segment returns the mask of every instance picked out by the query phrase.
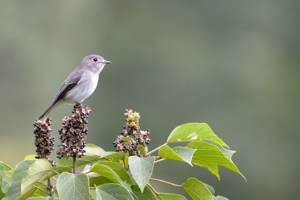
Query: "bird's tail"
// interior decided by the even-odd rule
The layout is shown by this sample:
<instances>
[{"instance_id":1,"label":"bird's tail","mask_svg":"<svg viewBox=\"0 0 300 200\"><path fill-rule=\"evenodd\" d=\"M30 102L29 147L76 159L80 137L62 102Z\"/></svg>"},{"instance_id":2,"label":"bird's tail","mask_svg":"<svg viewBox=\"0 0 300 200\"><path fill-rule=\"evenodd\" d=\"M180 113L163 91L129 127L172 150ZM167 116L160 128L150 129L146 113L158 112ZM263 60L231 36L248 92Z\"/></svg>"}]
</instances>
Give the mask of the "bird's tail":
<instances>
[{"instance_id":1,"label":"bird's tail","mask_svg":"<svg viewBox=\"0 0 300 200\"><path fill-rule=\"evenodd\" d=\"M46 110L38 119L39 120L43 118L50 113L54 105L52 103Z\"/></svg>"}]
</instances>

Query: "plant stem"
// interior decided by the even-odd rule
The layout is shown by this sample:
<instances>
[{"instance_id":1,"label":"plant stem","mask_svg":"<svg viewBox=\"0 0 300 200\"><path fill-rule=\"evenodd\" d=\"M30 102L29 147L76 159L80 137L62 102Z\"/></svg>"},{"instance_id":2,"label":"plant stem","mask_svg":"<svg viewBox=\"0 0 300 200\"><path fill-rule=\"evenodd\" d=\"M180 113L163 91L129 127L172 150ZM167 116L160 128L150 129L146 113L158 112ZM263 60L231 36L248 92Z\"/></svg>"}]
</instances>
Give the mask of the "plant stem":
<instances>
[{"instance_id":1,"label":"plant stem","mask_svg":"<svg viewBox=\"0 0 300 200\"><path fill-rule=\"evenodd\" d=\"M50 179L48 179L47 182L47 188L49 192L48 193L49 196L52 197L53 197L54 192L53 187L50 181Z\"/></svg>"},{"instance_id":2,"label":"plant stem","mask_svg":"<svg viewBox=\"0 0 300 200\"><path fill-rule=\"evenodd\" d=\"M72 173L75 174L76 172L76 154L73 154L73 169Z\"/></svg>"},{"instance_id":3,"label":"plant stem","mask_svg":"<svg viewBox=\"0 0 300 200\"><path fill-rule=\"evenodd\" d=\"M165 160L167 159L161 158L160 157L156 160L155 161L154 163L157 163Z\"/></svg>"},{"instance_id":4,"label":"plant stem","mask_svg":"<svg viewBox=\"0 0 300 200\"><path fill-rule=\"evenodd\" d=\"M175 187L182 188L182 185L175 184L170 182L159 179L154 178L150 178L150 180L151 180L163 183L170 185Z\"/></svg>"},{"instance_id":5,"label":"plant stem","mask_svg":"<svg viewBox=\"0 0 300 200\"><path fill-rule=\"evenodd\" d=\"M154 152L159 150L159 148L163 146L168 144L166 141L165 143L154 149L150 151L146 154L146 156L150 156L150 154L154 153Z\"/></svg>"},{"instance_id":6,"label":"plant stem","mask_svg":"<svg viewBox=\"0 0 300 200\"><path fill-rule=\"evenodd\" d=\"M158 193L148 182L147 186L148 185L152 191L156 194L158 194Z\"/></svg>"}]
</instances>

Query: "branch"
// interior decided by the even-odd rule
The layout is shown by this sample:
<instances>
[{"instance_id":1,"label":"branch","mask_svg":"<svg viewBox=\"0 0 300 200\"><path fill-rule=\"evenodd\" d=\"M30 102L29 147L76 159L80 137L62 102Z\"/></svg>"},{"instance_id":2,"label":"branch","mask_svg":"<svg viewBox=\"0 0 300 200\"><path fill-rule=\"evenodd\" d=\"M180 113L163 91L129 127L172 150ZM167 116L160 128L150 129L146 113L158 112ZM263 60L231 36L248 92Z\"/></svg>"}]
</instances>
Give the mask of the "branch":
<instances>
[{"instance_id":1,"label":"branch","mask_svg":"<svg viewBox=\"0 0 300 200\"><path fill-rule=\"evenodd\" d=\"M182 188L182 185L175 184L170 182L159 179L154 178L150 178L150 180L159 182L167 184L175 187Z\"/></svg>"},{"instance_id":2,"label":"branch","mask_svg":"<svg viewBox=\"0 0 300 200\"><path fill-rule=\"evenodd\" d=\"M146 156L150 156L150 154L154 153L154 152L159 150L159 148L163 146L168 144L168 142L165 142L165 143L154 149L150 151L146 154Z\"/></svg>"},{"instance_id":3,"label":"branch","mask_svg":"<svg viewBox=\"0 0 300 200\"><path fill-rule=\"evenodd\" d=\"M158 156L155 161L154 163L157 163L165 160L167 159L162 158Z\"/></svg>"},{"instance_id":4,"label":"branch","mask_svg":"<svg viewBox=\"0 0 300 200\"><path fill-rule=\"evenodd\" d=\"M49 192L48 195L51 197L53 197L54 193L53 186L50 181L50 179L48 179L47 182L47 188Z\"/></svg>"},{"instance_id":5,"label":"branch","mask_svg":"<svg viewBox=\"0 0 300 200\"><path fill-rule=\"evenodd\" d=\"M75 174L76 172L76 154L73 154L73 169L72 173Z\"/></svg>"},{"instance_id":6,"label":"branch","mask_svg":"<svg viewBox=\"0 0 300 200\"><path fill-rule=\"evenodd\" d=\"M156 194L158 194L158 193L148 182L147 186L148 185L152 191Z\"/></svg>"}]
</instances>

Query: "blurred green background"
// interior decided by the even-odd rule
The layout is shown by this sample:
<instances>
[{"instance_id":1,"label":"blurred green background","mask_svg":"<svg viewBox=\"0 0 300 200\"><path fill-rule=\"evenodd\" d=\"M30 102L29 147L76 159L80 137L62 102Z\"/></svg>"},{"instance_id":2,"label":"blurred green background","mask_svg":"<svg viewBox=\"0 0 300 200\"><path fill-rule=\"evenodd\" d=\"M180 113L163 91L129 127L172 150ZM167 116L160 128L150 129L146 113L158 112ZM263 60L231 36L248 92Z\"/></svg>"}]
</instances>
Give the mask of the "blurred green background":
<instances>
[{"instance_id":1,"label":"blurred green background","mask_svg":"<svg viewBox=\"0 0 300 200\"><path fill-rule=\"evenodd\" d=\"M107 150L114 150L112 143L125 124L123 114L125 108L131 108L141 113L141 129L151 129L151 143L148 149L152 149L163 143L174 127L187 122L206 122L236 153L232 158L249 182L245 182L241 176L223 168L220 169L221 182L204 168L175 162L161 162L155 167L154 176L179 184L183 183L188 177L193 176L213 186L218 194L233 199L297 199L300 193L297 185L299 164L299 133L298 129L299 121L300 80L299 76L300 52L300 1L259 0L249 1L110 1L27 1L0 1L0 8L0 116L0 160L14 166L27 155L35 153L33 129L32 123L48 106L64 79L80 62L83 57L89 54L96 53L113 62L102 71L97 90L84 104L90 106L93 111L89 119L89 134L87 142L96 144ZM61 119L65 115L69 115L72 107L64 104L50 113L54 123L52 127L57 138ZM184 192L154 182L154 186L159 191L174 192Z\"/></svg>"}]
</instances>

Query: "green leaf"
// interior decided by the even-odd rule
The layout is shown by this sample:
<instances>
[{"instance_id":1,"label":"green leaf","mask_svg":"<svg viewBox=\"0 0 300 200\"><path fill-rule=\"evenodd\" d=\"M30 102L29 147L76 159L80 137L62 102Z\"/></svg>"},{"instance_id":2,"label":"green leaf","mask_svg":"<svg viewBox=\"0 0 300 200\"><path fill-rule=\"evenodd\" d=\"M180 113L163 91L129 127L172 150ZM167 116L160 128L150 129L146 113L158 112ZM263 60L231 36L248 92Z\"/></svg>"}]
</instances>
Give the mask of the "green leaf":
<instances>
[{"instance_id":1,"label":"green leaf","mask_svg":"<svg viewBox=\"0 0 300 200\"><path fill-rule=\"evenodd\" d=\"M3 166L5 171L8 171L12 169L9 165L5 163L0 160L0 164Z\"/></svg>"},{"instance_id":2,"label":"green leaf","mask_svg":"<svg viewBox=\"0 0 300 200\"><path fill-rule=\"evenodd\" d=\"M124 160L125 158L125 153L122 151L117 152L113 151L115 152L104 152L101 156L101 158L105 158L111 160Z\"/></svg>"},{"instance_id":3,"label":"green leaf","mask_svg":"<svg viewBox=\"0 0 300 200\"><path fill-rule=\"evenodd\" d=\"M36 159L36 155L32 154L33 155L28 155L23 159L26 160L39 160L37 159Z\"/></svg>"},{"instance_id":4,"label":"green leaf","mask_svg":"<svg viewBox=\"0 0 300 200\"><path fill-rule=\"evenodd\" d=\"M5 186L6 186L8 182L7 183L6 174L5 168L1 163L0 166L0 198L1 200L4 196L5 197L4 193L3 191L5 190Z\"/></svg>"},{"instance_id":5,"label":"green leaf","mask_svg":"<svg viewBox=\"0 0 300 200\"><path fill-rule=\"evenodd\" d=\"M0 199L4 197L5 197L4 193L6 185L11 181L12 172L11 171L11 167L9 166L5 163L1 161L0 162Z\"/></svg>"},{"instance_id":6,"label":"green leaf","mask_svg":"<svg viewBox=\"0 0 300 200\"><path fill-rule=\"evenodd\" d=\"M104 152L105 151L101 148L95 145L91 144L87 144L85 148L86 151L85 156L81 157L81 158L76 160L76 167L92 163L98 161L100 157ZM73 166L73 160L71 159L61 158L58 162L56 167L54 168L56 171L61 173L62 172L66 170L66 166L68 168L72 168Z\"/></svg>"},{"instance_id":7,"label":"green leaf","mask_svg":"<svg viewBox=\"0 0 300 200\"><path fill-rule=\"evenodd\" d=\"M97 177L89 177L90 183L90 187L93 187L107 183L111 183L111 181L103 176L98 175Z\"/></svg>"},{"instance_id":8,"label":"green leaf","mask_svg":"<svg viewBox=\"0 0 300 200\"><path fill-rule=\"evenodd\" d=\"M160 147L158 155L162 158L173 160L181 161L182 162L186 162L192 166L192 159L193 155L196 150L196 149L189 148L185 147L178 146L178 147L171 148L167 145L163 145L165 146Z\"/></svg>"},{"instance_id":9,"label":"green leaf","mask_svg":"<svg viewBox=\"0 0 300 200\"><path fill-rule=\"evenodd\" d=\"M135 196L134 197L139 200L157 200L156 196L151 189L147 186L144 188L144 190L142 194L138 186L137 185L133 185L132 187L132 191Z\"/></svg>"},{"instance_id":10,"label":"green leaf","mask_svg":"<svg viewBox=\"0 0 300 200\"><path fill-rule=\"evenodd\" d=\"M48 188L44 183L38 182L36 183L35 184L33 188L37 188L36 189L33 195L31 196L36 197L41 197L39 196L43 197L41 196L45 197L49 197L47 193L46 193L48 190Z\"/></svg>"},{"instance_id":11,"label":"green leaf","mask_svg":"<svg viewBox=\"0 0 300 200\"><path fill-rule=\"evenodd\" d=\"M21 193L21 196L17 199L20 200L27 200L30 196L31 198L34 193L35 193L36 189L35 187L32 187L25 192L26 193Z\"/></svg>"},{"instance_id":12,"label":"green leaf","mask_svg":"<svg viewBox=\"0 0 300 200\"><path fill-rule=\"evenodd\" d=\"M212 195L216 194L215 193L215 191L213 187L205 183L204 183L206 188L209 190Z\"/></svg>"},{"instance_id":13,"label":"green leaf","mask_svg":"<svg viewBox=\"0 0 300 200\"><path fill-rule=\"evenodd\" d=\"M132 182L126 171L119 163L108 161L104 161L93 165L91 168L91 169L95 166L99 164L109 166L123 181L131 185L132 183Z\"/></svg>"},{"instance_id":14,"label":"green leaf","mask_svg":"<svg viewBox=\"0 0 300 200\"><path fill-rule=\"evenodd\" d=\"M218 165L222 166L231 170L239 174L243 177L245 178L238 169L231 159L232 155L236 151L229 150L222 147L218 144L212 141L193 141L188 144L187 147L192 148L197 150L194 154L192 161L192 163L196 165L205 167L219 179L220 179L220 177L218 171Z\"/></svg>"},{"instance_id":15,"label":"green leaf","mask_svg":"<svg viewBox=\"0 0 300 200\"><path fill-rule=\"evenodd\" d=\"M118 174L109 166L99 163L97 164L91 168L92 172L98 173L99 174L110 180L115 183L117 183L123 185L126 189L131 190L129 184L123 181L122 180ZM122 174L122 176L126 176L124 175ZM126 171L125 173L127 174ZM121 173L123 173L122 171ZM119 172L120 174L120 171Z\"/></svg>"},{"instance_id":16,"label":"green leaf","mask_svg":"<svg viewBox=\"0 0 300 200\"><path fill-rule=\"evenodd\" d=\"M132 196L128 190L120 185L112 183L107 183L109 184L104 184L97 187L96 188L96 199L99 200L134 200L133 196Z\"/></svg>"},{"instance_id":17,"label":"green leaf","mask_svg":"<svg viewBox=\"0 0 300 200\"><path fill-rule=\"evenodd\" d=\"M128 141L132 140L132 138L128 136L129 137L123 136L121 136L121 139L126 142L130 142Z\"/></svg>"},{"instance_id":18,"label":"green leaf","mask_svg":"<svg viewBox=\"0 0 300 200\"><path fill-rule=\"evenodd\" d=\"M208 124L204 123L189 123L178 126L174 129L169 136L167 140L168 143L181 142L188 142L196 140L200 141L203 140L212 140L220 144L220 145L228 147L220 138L216 135L215 134L209 126Z\"/></svg>"},{"instance_id":19,"label":"green leaf","mask_svg":"<svg viewBox=\"0 0 300 200\"><path fill-rule=\"evenodd\" d=\"M35 162L34 160L24 160L26 161L21 161L21 162L17 164L12 174L11 181L11 182L6 185L6 200L14 200L18 199L21 195L21 182L22 178L26 173L31 164Z\"/></svg>"},{"instance_id":20,"label":"green leaf","mask_svg":"<svg viewBox=\"0 0 300 200\"><path fill-rule=\"evenodd\" d=\"M185 200L187 199L183 196L178 194L166 193L159 193L157 196L159 200Z\"/></svg>"},{"instance_id":21,"label":"green leaf","mask_svg":"<svg viewBox=\"0 0 300 200\"><path fill-rule=\"evenodd\" d=\"M26 173L22 179L21 186L21 194L23 194L27 192L35 183L39 181L43 181L55 175L56 173L53 171L52 166L48 160L46 159L38 159L31 165Z\"/></svg>"},{"instance_id":22,"label":"green leaf","mask_svg":"<svg viewBox=\"0 0 300 200\"><path fill-rule=\"evenodd\" d=\"M85 148L83 149L86 150L85 156L92 156L97 157L99 158L105 151L100 147L96 145L92 144L87 144Z\"/></svg>"},{"instance_id":23,"label":"green leaf","mask_svg":"<svg viewBox=\"0 0 300 200\"><path fill-rule=\"evenodd\" d=\"M212 198L214 199L212 200L230 200L228 198L221 196L217 196Z\"/></svg>"},{"instance_id":24,"label":"green leaf","mask_svg":"<svg viewBox=\"0 0 300 200\"><path fill-rule=\"evenodd\" d=\"M44 184L40 182L36 182L33 187L30 188L26 193L22 194L20 198L17 200L26 200L32 197L49 197L50 200L50 198L46 192L47 192L47 186Z\"/></svg>"},{"instance_id":25,"label":"green leaf","mask_svg":"<svg viewBox=\"0 0 300 200\"><path fill-rule=\"evenodd\" d=\"M55 198L49 197L32 197L30 198L26 199L28 200L52 200Z\"/></svg>"},{"instance_id":26,"label":"green leaf","mask_svg":"<svg viewBox=\"0 0 300 200\"><path fill-rule=\"evenodd\" d=\"M12 173L11 168L10 166L9 166L5 163L1 161L0 162L0 199L4 198L5 196L4 192L7 190L5 189L8 184L11 180Z\"/></svg>"},{"instance_id":27,"label":"green leaf","mask_svg":"<svg viewBox=\"0 0 300 200\"><path fill-rule=\"evenodd\" d=\"M210 192L206 187L204 183L200 181L195 178L189 178L183 185L184 190L186 191L193 200L212 200L213 196Z\"/></svg>"},{"instance_id":28,"label":"green leaf","mask_svg":"<svg viewBox=\"0 0 300 200\"><path fill-rule=\"evenodd\" d=\"M139 143L137 147L138 149L141 153L144 157L148 151L148 147L140 144Z\"/></svg>"},{"instance_id":29,"label":"green leaf","mask_svg":"<svg viewBox=\"0 0 300 200\"><path fill-rule=\"evenodd\" d=\"M68 200L73 199L84 200L89 199L90 194L89 193L89 180L87 176L88 175L83 174L73 175L75 174L63 172L60 176L59 176L56 184L59 197L60 200Z\"/></svg>"},{"instance_id":30,"label":"green leaf","mask_svg":"<svg viewBox=\"0 0 300 200\"><path fill-rule=\"evenodd\" d=\"M153 171L155 157L154 156L141 158L137 156L130 156L128 159L129 164L129 168L133 178L139 187L142 193L143 193L144 188L148 183Z\"/></svg>"}]
</instances>

